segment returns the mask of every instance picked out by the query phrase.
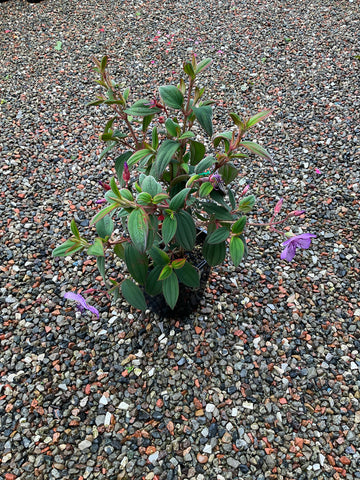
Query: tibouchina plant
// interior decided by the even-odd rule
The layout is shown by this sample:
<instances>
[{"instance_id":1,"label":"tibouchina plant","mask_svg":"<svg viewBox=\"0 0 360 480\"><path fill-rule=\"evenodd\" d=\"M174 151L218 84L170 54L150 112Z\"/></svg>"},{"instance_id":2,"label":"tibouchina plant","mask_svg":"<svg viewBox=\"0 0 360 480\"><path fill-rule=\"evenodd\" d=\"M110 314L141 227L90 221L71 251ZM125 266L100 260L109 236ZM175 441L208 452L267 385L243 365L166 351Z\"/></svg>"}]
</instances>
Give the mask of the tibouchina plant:
<instances>
[{"instance_id":1,"label":"tibouchina plant","mask_svg":"<svg viewBox=\"0 0 360 480\"><path fill-rule=\"evenodd\" d=\"M199 274L189 253L195 249L198 230L207 233L201 249L203 256L210 266L222 264L228 251L232 261L237 267L248 252L245 234L247 216L255 204L255 195L247 195L250 186L246 186L235 196L234 184L241 170L241 161L251 153L269 161L271 157L262 146L246 138L250 129L270 115L271 111L262 111L245 120L235 113L229 114L234 125L231 130L213 134L212 101L202 99L205 91L197 83L198 75L211 64L210 58L197 62L194 55L191 61L183 65L186 81L181 77L179 85L159 86L159 95L152 99L140 99L130 104L130 89L120 90L107 71L107 56L96 62L95 71L101 76L97 83L103 87L104 93L88 105L106 105L113 113L100 137L107 145L100 158L115 151L114 176L108 183L101 182L105 195L96 203L105 204L90 222L96 227L97 236L91 244L81 236L74 220L71 223L72 236L53 251L53 256L67 256L83 250L96 257L98 269L116 299L120 292L131 305L139 309L147 309L146 297L162 294L170 308L174 308L183 285L195 288L199 285ZM125 262L130 277L119 282L116 275L107 280L106 269L107 259L111 252ZM291 261L297 247L309 248L313 234L303 234L286 240L281 258ZM288 218L302 215L304 211L292 211L278 221L283 202L282 198L275 206L273 215L269 222L262 225L282 235L290 235L277 230Z\"/></svg>"}]
</instances>

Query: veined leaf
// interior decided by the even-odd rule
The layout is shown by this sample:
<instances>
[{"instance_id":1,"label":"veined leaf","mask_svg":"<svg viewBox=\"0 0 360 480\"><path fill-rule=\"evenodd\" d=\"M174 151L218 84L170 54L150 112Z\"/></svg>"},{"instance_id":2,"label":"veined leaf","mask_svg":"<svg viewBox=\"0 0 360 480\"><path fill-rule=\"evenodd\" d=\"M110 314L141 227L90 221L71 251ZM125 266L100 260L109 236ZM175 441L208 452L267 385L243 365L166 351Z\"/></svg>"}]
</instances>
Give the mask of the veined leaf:
<instances>
[{"instance_id":1,"label":"veined leaf","mask_svg":"<svg viewBox=\"0 0 360 480\"><path fill-rule=\"evenodd\" d=\"M140 253L134 245L127 243L125 246L125 262L129 272L136 281L142 285L144 285L146 281L148 272L148 258L146 254Z\"/></svg>"},{"instance_id":2,"label":"veined leaf","mask_svg":"<svg viewBox=\"0 0 360 480\"><path fill-rule=\"evenodd\" d=\"M131 280L127 279L122 282L121 286L121 290L123 295L127 302L135 308L142 310L146 310L147 307L144 295L140 288Z\"/></svg>"},{"instance_id":3,"label":"veined leaf","mask_svg":"<svg viewBox=\"0 0 360 480\"><path fill-rule=\"evenodd\" d=\"M119 182L122 187L125 183L122 177L125 162L128 162L129 158L132 156L132 152L128 151L121 155L115 159L115 169L117 176Z\"/></svg>"},{"instance_id":4,"label":"veined leaf","mask_svg":"<svg viewBox=\"0 0 360 480\"><path fill-rule=\"evenodd\" d=\"M207 242L210 244L217 244L223 242L228 238L230 234L230 230L226 227L221 227L216 230L210 234L209 234L207 238Z\"/></svg>"},{"instance_id":5,"label":"veined leaf","mask_svg":"<svg viewBox=\"0 0 360 480\"><path fill-rule=\"evenodd\" d=\"M172 309L174 308L178 299L179 293L179 284L178 279L175 273L173 271L170 276L166 278L163 282L162 289L164 297L167 303L170 307Z\"/></svg>"},{"instance_id":6,"label":"veined leaf","mask_svg":"<svg viewBox=\"0 0 360 480\"><path fill-rule=\"evenodd\" d=\"M128 218L128 229L130 237L135 247L141 252L145 252L147 243L147 239L149 228L149 221L147 213L141 208L133 209Z\"/></svg>"},{"instance_id":7,"label":"veined leaf","mask_svg":"<svg viewBox=\"0 0 360 480\"><path fill-rule=\"evenodd\" d=\"M173 238L176 232L177 226L177 221L175 216L171 217L172 216L168 215L164 218L162 226L162 235L163 241L165 245L169 244L170 242Z\"/></svg>"},{"instance_id":8,"label":"veined leaf","mask_svg":"<svg viewBox=\"0 0 360 480\"><path fill-rule=\"evenodd\" d=\"M244 255L245 250L243 241L238 237L237 236L233 236L230 241L230 255L233 262L235 266L239 265Z\"/></svg>"},{"instance_id":9,"label":"veined leaf","mask_svg":"<svg viewBox=\"0 0 360 480\"><path fill-rule=\"evenodd\" d=\"M196 229L194 221L190 214L184 210L180 210L176 215L177 222L176 239L183 248L188 251L192 250L195 244L196 238Z\"/></svg>"},{"instance_id":10,"label":"veined leaf","mask_svg":"<svg viewBox=\"0 0 360 480\"><path fill-rule=\"evenodd\" d=\"M172 119L168 118L165 123L165 126L167 131L169 135L173 137L177 137L181 132L181 128L179 124L175 123Z\"/></svg>"},{"instance_id":11,"label":"veined leaf","mask_svg":"<svg viewBox=\"0 0 360 480\"><path fill-rule=\"evenodd\" d=\"M209 106L201 106L199 107L192 107L192 110L195 115L195 116L199 123L205 131L209 136L212 136L213 132L212 121L212 108Z\"/></svg>"},{"instance_id":12,"label":"veined leaf","mask_svg":"<svg viewBox=\"0 0 360 480\"><path fill-rule=\"evenodd\" d=\"M162 281L166 279L172 274L173 270L171 266L172 265L165 265L162 269L159 276L158 280L161 281Z\"/></svg>"},{"instance_id":13,"label":"veined leaf","mask_svg":"<svg viewBox=\"0 0 360 480\"><path fill-rule=\"evenodd\" d=\"M203 246L203 253L204 257L210 266L213 266L221 264L224 260L226 255L226 244L224 240L223 242L216 244L209 244L206 240Z\"/></svg>"},{"instance_id":14,"label":"veined leaf","mask_svg":"<svg viewBox=\"0 0 360 480\"><path fill-rule=\"evenodd\" d=\"M246 128L250 128L256 124L270 116L272 114L272 110L267 110L260 112L250 118L246 123Z\"/></svg>"},{"instance_id":15,"label":"veined leaf","mask_svg":"<svg viewBox=\"0 0 360 480\"><path fill-rule=\"evenodd\" d=\"M170 202L169 207L171 210L177 210L184 207L185 200L191 189L192 188L184 188L172 198Z\"/></svg>"},{"instance_id":16,"label":"veined leaf","mask_svg":"<svg viewBox=\"0 0 360 480\"><path fill-rule=\"evenodd\" d=\"M237 234L242 234L243 231L247 220L246 216L243 216L239 219L233 224L231 229L232 233Z\"/></svg>"},{"instance_id":17,"label":"veined leaf","mask_svg":"<svg viewBox=\"0 0 360 480\"><path fill-rule=\"evenodd\" d=\"M213 61L209 58L206 58L198 63L196 68L195 73L197 74L206 69L212 62Z\"/></svg>"},{"instance_id":18,"label":"veined leaf","mask_svg":"<svg viewBox=\"0 0 360 480\"><path fill-rule=\"evenodd\" d=\"M151 272L148 275L146 282L146 286L145 288L147 293L152 296L160 294L162 291L162 282L158 280L162 267L161 265L156 265L152 268Z\"/></svg>"},{"instance_id":19,"label":"veined leaf","mask_svg":"<svg viewBox=\"0 0 360 480\"><path fill-rule=\"evenodd\" d=\"M198 288L200 284L200 279L198 270L192 265L188 262L185 262L184 266L181 269L175 270L175 272L179 280L179 282L183 283L183 284L193 288Z\"/></svg>"},{"instance_id":20,"label":"veined leaf","mask_svg":"<svg viewBox=\"0 0 360 480\"><path fill-rule=\"evenodd\" d=\"M199 191L199 195L202 199L203 198L207 196L211 193L214 188L213 184L210 182L206 182L202 184L201 185Z\"/></svg>"},{"instance_id":21,"label":"veined leaf","mask_svg":"<svg viewBox=\"0 0 360 480\"><path fill-rule=\"evenodd\" d=\"M238 171L234 165L230 162L228 162L219 169L219 173L221 174L222 179L226 185L230 184L238 175Z\"/></svg>"},{"instance_id":22,"label":"veined leaf","mask_svg":"<svg viewBox=\"0 0 360 480\"><path fill-rule=\"evenodd\" d=\"M80 234L75 221L76 220L72 219L70 227L73 234L76 238L80 240Z\"/></svg>"},{"instance_id":23,"label":"veined leaf","mask_svg":"<svg viewBox=\"0 0 360 480\"><path fill-rule=\"evenodd\" d=\"M128 166L130 167L143 159L151 156L154 154L147 149L142 149L133 153L127 161Z\"/></svg>"},{"instance_id":24,"label":"veined leaf","mask_svg":"<svg viewBox=\"0 0 360 480\"><path fill-rule=\"evenodd\" d=\"M253 153L259 156L268 160L272 161L272 159L270 155L266 150L265 148L258 144L254 142L248 141L242 141L239 145L239 147L244 147Z\"/></svg>"},{"instance_id":25,"label":"veined leaf","mask_svg":"<svg viewBox=\"0 0 360 480\"><path fill-rule=\"evenodd\" d=\"M159 88L159 92L162 99L166 105L172 108L177 109L181 109L184 102L184 98L182 94L177 87L176 87L172 85L167 85L169 86L160 86Z\"/></svg>"},{"instance_id":26,"label":"veined leaf","mask_svg":"<svg viewBox=\"0 0 360 480\"><path fill-rule=\"evenodd\" d=\"M96 224L96 230L99 236L99 237L104 238L109 237L112 235L114 228L114 223L112 219L109 215L106 215L106 216L99 220Z\"/></svg>"},{"instance_id":27,"label":"veined leaf","mask_svg":"<svg viewBox=\"0 0 360 480\"><path fill-rule=\"evenodd\" d=\"M177 141L166 139L161 145L157 153L156 158L151 170L151 174L158 178L161 176L172 159L173 156L180 146L180 145Z\"/></svg>"},{"instance_id":28,"label":"veined leaf","mask_svg":"<svg viewBox=\"0 0 360 480\"><path fill-rule=\"evenodd\" d=\"M216 164L216 160L215 158L211 156L208 156L204 158L196 165L195 169L195 173L202 173L208 170L212 167L215 162Z\"/></svg>"},{"instance_id":29,"label":"veined leaf","mask_svg":"<svg viewBox=\"0 0 360 480\"><path fill-rule=\"evenodd\" d=\"M141 187L143 191L148 193L149 194L153 197L154 197L162 192L162 187L160 183L156 181L154 177L150 175L148 175L143 178L141 182Z\"/></svg>"},{"instance_id":30,"label":"veined leaf","mask_svg":"<svg viewBox=\"0 0 360 480\"><path fill-rule=\"evenodd\" d=\"M240 211L244 213L249 213L253 207L255 203L256 200L254 195L249 195L240 200L238 207L238 211Z\"/></svg>"},{"instance_id":31,"label":"veined leaf","mask_svg":"<svg viewBox=\"0 0 360 480\"><path fill-rule=\"evenodd\" d=\"M96 238L93 245L92 245L87 249L87 253L90 255L99 256L104 256L104 250L103 243L101 238Z\"/></svg>"},{"instance_id":32,"label":"veined leaf","mask_svg":"<svg viewBox=\"0 0 360 480\"><path fill-rule=\"evenodd\" d=\"M161 109L157 107L151 107L150 105L150 101L145 99L141 99L141 100L136 101L133 105L125 110L125 113L132 116L144 116L156 114L161 112Z\"/></svg>"},{"instance_id":33,"label":"veined leaf","mask_svg":"<svg viewBox=\"0 0 360 480\"><path fill-rule=\"evenodd\" d=\"M158 265L163 266L169 263L170 263L170 259L168 255L164 251L159 248L154 246L149 250L149 254L152 259L153 260L155 265Z\"/></svg>"},{"instance_id":34,"label":"veined leaf","mask_svg":"<svg viewBox=\"0 0 360 480\"><path fill-rule=\"evenodd\" d=\"M203 143L191 140L190 141L190 161L191 165L195 166L196 165L202 160L205 154L206 149Z\"/></svg>"},{"instance_id":35,"label":"veined leaf","mask_svg":"<svg viewBox=\"0 0 360 480\"><path fill-rule=\"evenodd\" d=\"M117 203L113 203L113 204L106 207L96 214L90 222L90 226L93 225L107 215L113 210L119 207Z\"/></svg>"},{"instance_id":36,"label":"veined leaf","mask_svg":"<svg viewBox=\"0 0 360 480\"><path fill-rule=\"evenodd\" d=\"M68 239L62 244L55 248L52 252L52 256L55 257L62 257L73 254L74 253L84 248L86 248L85 247L77 242L70 239Z\"/></svg>"},{"instance_id":37,"label":"veined leaf","mask_svg":"<svg viewBox=\"0 0 360 480\"><path fill-rule=\"evenodd\" d=\"M195 136L195 134L193 132L189 131L185 132L179 137L179 140L190 138L194 138Z\"/></svg>"}]
</instances>

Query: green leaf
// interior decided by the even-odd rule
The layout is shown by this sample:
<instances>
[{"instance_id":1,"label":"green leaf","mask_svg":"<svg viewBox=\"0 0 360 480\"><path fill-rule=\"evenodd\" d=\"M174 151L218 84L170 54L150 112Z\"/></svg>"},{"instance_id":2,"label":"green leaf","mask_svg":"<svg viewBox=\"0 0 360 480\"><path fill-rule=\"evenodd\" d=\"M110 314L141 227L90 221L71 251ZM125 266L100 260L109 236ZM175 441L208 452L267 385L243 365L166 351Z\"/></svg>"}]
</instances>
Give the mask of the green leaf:
<instances>
[{"instance_id":1,"label":"green leaf","mask_svg":"<svg viewBox=\"0 0 360 480\"><path fill-rule=\"evenodd\" d=\"M164 297L167 303L170 307L172 309L174 308L178 299L179 293L179 284L178 279L175 273L173 271L170 276L163 281L162 289Z\"/></svg>"},{"instance_id":2,"label":"green leaf","mask_svg":"<svg viewBox=\"0 0 360 480\"><path fill-rule=\"evenodd\" d=\"M228 194L228 195L232 210L234 210L236 207L236 202L235 197L233 192L230 188L227 190Z\"/></svg>"},{"instance_id":3,"label":"green leaf","mask_svg":"<svg viewBox=\"0 0 360 480\"><path fill-rule=\"evenodd\" d=\"M256 124L270 116L272 114L272 110L267 110L260 112L250 118L246 123L246 128L250 128Z\"/></svg>"},{"instance_id":4,"label":"green leaf","mask_svg":"<svg viewBox=\"0 0 360 480\"><path fill-rule=\"evenodd\" d=\"M198 288L200 284L200 279L198 270L192 265L190 263L186 262L185 261L184 267L178 270L174 270L180 282L190 287L194 288Z\"/></svg>"},{"instance_id":5,"label":"green leaf","mask_svg":"<svg viewBox=\"0 0 360 480\"><path fill-rule=\"evenodd\" d=\"M195 72L191 63L185 63L183 67L184 72L188 75L189 75L192 80L194 80L196 75L195 76Z\"/></svg>"},{"instance_id":6,"label":"green leaf","mask_svg":"<svg viewBox=\"0 0 360 480\"><path fill-rule=\"evenodd\" d=\"M142 192L138 194L136 200L138 204L143 205L147 205L152 203L152 197L149 193L145 192Z\"/></svg>"},{"instance_id":7,"label":"green leaf","mask_svg":"<svg viewBox=\"0 0 360 480\"><path fill-rule=\"evenodd\" d=\"M147 149L142 149L133 153L127 161L128 166L130 167L138 162L143 159L151 156L154 154Z\"/></svg>"},{"instance_id":8,"label":"green leaf","mask_svg":"<svg viewBox=\"0 0 360 480\"><path fill-rule=\"evenodd\" d=\"M158 218L154 215L149 215L149 230L147 240L147 251L149 248L150 250L153 245L155 238L155 237L158 233Z\"/></svg>"},{"instance_id":9,"label":"green leaf","mask_svg":"<svg viewBox=\"0 0 360 480\"><path fill-rule=\"evenodd\" d=\"M192 107L192 110L196 117L196 118L201 126L209 136L212 136L213 132L212 121L212 108L209 106L202 106L198 107Z\"/></svg>"},{"instance_id":10,"label":"green leaf","mask_svg":"<svg viewBox=\"0 0 360 480\"><path fill-rule=\"evenodd\" d=\"M239 219L233 224L231 229L232 233L237 234L242 234L243 231L247 220L247 216L243 216Z\"/></svg>"},{"instance_id":11,"label":"green leaf","mask_svg":"<svg viewBox=\"0 0 360 480\"><path fill-rule=\"evenodd\" d=\"M97 106L103 104L104 102L104 100L100 99L102 100L97 100L90 102L85 105L88 107L93 106Z\"/></svg>"},{"instance_id":12,"label":"green leaf","mask_svg":"<svg viewBox=\"0 0 360 480\"><path fill-rule=\"evenodd\" d=\"M165 265L162 269L159 276L158 280L161 281L165 280L167 278L172 274L173 270L171 266L169 265Z\"/></svg>"},{"instance_id":13,"label":"green leaf","mask_svg":"<svg viewBox=\"0 0 360 480\"><path fill-rule=\"evenodd\" d=\"M115 209L118 208L118 204L117 203L113 203L113 204L106 207L96 214L90 222L90 226L95 224L96 223Z\"/></svg>"},{"instance_id":14,"label":"green leaf","mask_svg":"<svg viewBox=\"0 0 360 480\"><path fill-rule=\"evenodd\" d=\"M80 240L80 234L75 221L76 220L72 219L70 227L73 234L76 238Z\"/></svg>"},{"instance_id":15,"label":"green leaf","mask_svg":"<svg viewBox=\"0 0 360 480\"><path fill-rule=\"evenodd\" d=\"M133 152L129 151L119 156L115 159L115 169L117 176L119 182L122 187L125 183L122 177L125 162L128 162L129 159L132 155L132 153Z\"/></svg>"},{"instance_id":16,"label":"green leaf","mask_svg":"<svg viewBox=\"0 0 360 480\"><path fill-rule=\"evenodd\" d=\"M221 264L224 260L226 255L226 245L225 241L222 242L218 244L210 244L206 240L203 246L203 253L204 257L210 266L213 266Z\"/></svg>"},{"instance_id":17,"label":"green leaf","mask_svg":"<svg viewBox=\"0 0 360 480\"><path fill-rule=\"evenodd\" d=\"M167 131L169 135L173 137L177 137L180 134L181 130L180 125L174 122L172 119L168 118L165 123L165 126Z\"/></svg>"},{"instance_id":18,"label":"green leaf","mask_svg":"<svg viewBox=\"0 0 360 480\"><path fill-rule=\"evenodd\" d=\"M225 227L220 227L212 233L207 236L207 242L210 244L217 244L225 241L229 236L230 232L229 228Z\"/></svg>"},{"instance_id":19,"label":"green leaf","mask_svg":"<svg viewBox=\"0 0 360 480\"><path fill-rule=\"evenodd\" d=\"M204 158L196 165L195 169L195 173L201 173L205 172L211 168L216 161L216 159L215 158L211 156L208 156Z\"/></svg>"},{"instance_id":20,"label":"green leaf","mask_svg":"<svg viewBox=\"0 0 360 480\"><path fill-rule=\"evenodd\" d=\"M54 48L55 50L60 51L62 48L62 43L61 41L57 41L57 42Z\"/></svg>"},{"instance_id":21,"label":"green leaf","mask_svg":"<svg viewBox=\"0 0 360 480\"><path fill-rule=\"evenodd\" d=\"M178 149L179 149L180 145L179 143L173 140L166 139L161 145L159 149L154 163L151 170L151 174L156 174L154 175L158 178L161 176L172 159L173 156Z\"/></svg>"},{"instance_id":22,"label":"green leaf","mask_svg":"<svg viewBox=\"0 0 360 480\"><path fill-rule=\"evenodd\" d=\"M130 88L128 87L124 90L123 94L123 98L126 100L124 101L127 101L129 96L130 90Z\"/></svg>"},{"instance_id":23,"label":"green leaf","mask_svg":"<svg viewBox=\"0 0 360 480\"><path fill-rule=\"evenodd\" d=\"M119 192L122 198L131 202L134 200L132 193L126 188L122 188Z\"/></svg>"},{"instance_id":24,"label":"green leaf","mask_svg":"<svg viewBox=\"0 0 360 480\"><path fill-rule=\"evenodd\" d=\"M136 249L134 245L127 243L125 246L125 262L127 266L129 272L134 279L139 283L143 285L145 284L148 272L148 258L146 254L141 253Z\"/></svg>"},{"instance_id":25,"label":"green leaf","mask_svg":"<svg viewBox=\"0 0 360 480\"><path fill-rule=\"evenodd\" d=\"M195 166L196 165L203 159L206 150L204 144L200 142L190 140L190 161L191 165Z\"/></svg>"},{"instance_id":26,"label":"green leaf","mask_svg":"<svg viewBox=\"0 0 360 480\"><path fill-rule=\"evenodd\" d=\"M136 101L132 106L124 111L127 114L133 116L144 116L156 114L161 112L161 109L156 107L150 107L150 101L145 99L141 99L141 100Z\"/></svg>"},{"instance_id":27,"label":"green leaf","mask_svg":"<svg viewBox=\"0 0 360 480\"><path fill-rule=\"evenodd\" d=\"M272 159L270 155L266 150L265 148L261 146L254 142L248 141L244 141L239 144L239 147L244 147L253 153L259 156L268 160L272 161Z\"/></svg>"},{"instance_id":28,"label":"green leaf","mask_svg":"<svg viewBox=\"0 0 360 480\"><path fill-rule=\"evenodd\" d=\"M160 294L162 291L162 282L158 280L160 273L162 270L162 266L160 265L155 265L151 271L148 275L145 288L147 293L152 296Z\"/></svg>"},{"instance_id":29,"label":"green leaf","mask_svg":"<svg viewBox=\"0 0 360 480\"><path fill-rule=\"evenodd\" d=\"M170 209L175 211L181 208L183 208L186 198L191 189L189 188L184 188L171 199L169 206Z\"/></svg>"},{"instance_id":30,"label":"green leaf","mask_svg":"<svg viewBox=\"0 0 360 480\"><path fill-rule=\"evenodd\" d=\"M213 61L209 58L206 58L198 63L196 68L195 73L197 74L206 69L212 62Z\"/></svg>"},{"instance_id":31,"label":"green leaf","mask_svg":"<svg viewBox=\"0 0 360 480\"><path fill-rule=\"evenodd\" d=\"M128 218L128 229L130 237L132 241L135 246L140 252L144 252L146 250L149 227L148 215L146 213L142 208L138 208L133 210L130 214Z\"/></svg>"},{"instance_id":32,"label":"green leaf","mask_svg":"<svg viewBox=\"0 0 360 480\"><path fill-rule=\"evenodd\" d=\"M210 182L206 182L202 184L201 185L199 191L199 195L202 199L203 198L207 196L211 193L214 188L213 184Z\"/></svg>"},{"instance_id":33,"label":"green leaf","mask_svg":"<svg viewBox=\"0 0 360 480\"><path fill-rule=\"evenodd\" d=\"M174 270L175 268L175 270L183 268L185 264L186 260L185 258L180 258L182 259L175 259L172 263L171 265Z\"/></svg>"},{"instance_id":34,"label":"green leaf","mask_svg":"<svg viewBox=\"0 0 360 480\"><path fill-rule=\"evenodd\" d=\"M189 251L193 249L196 239L196 229L195 224L193 219L189 213L183 210L181 210L175 214L176 216L177 222L176 239L178 242L184 249Z\"/></svg>"},{"instance_id":35,"label":"green leaf","mask_svg":"<svg viewBox=\"0 0 360 480\"><path fill-rule=\"evenodd\" d=\"M96 238L93 245L92 245L87 249L87 253L90 255L99 256L104 256L104 251L103 242L101 238Z\"/></svg>"},{"instance_id":36,"label":"green leaf","mask_svg":"<svg viewBox=\"0 0 360 480\"><path fill-rule=\"evenodd\" d=\"M156 181L154 177L150 175L144 178L141 183L141 187L143 191L148 193L149 194L153 197L154 197L162 192L162 187L160 183Z\"/></svg>"},{"instance_id":37,"label":"green leaf","mask_svg":"<svg viewBox=\"0 0 360 480\"><path fill-rule=\"evenodd\" d=\"M159 193L153 197L153 202L154 204L158 204L165 200L169 198L169 195L165 193Z\"/></svg>"},{"instance_id":38,"label":"green leaf","mask_svg":"<svg viewBox=\"0 0 360 480\"><path fill-rule=\"evenodd\" d=\"M224 141L225 143L225 144L229 145L229 143L232 139L233 133L232 131L226 131L228 132L224 132L215 136L213 140L214 147L217 148L221 141Z\"/></svg>"},{"instance_id":39,"label":"green leaf","mask_svg":"<svg viewBox=\"0 0 360 480\"><path fill-rule=\"evenodd\" d=\"M158 135L157 128L155 125L152 131L152 147L155 151L158 147L159 143L159 139Z\"/></svg>"},{"instance_id":40,"label":"green leaf","mask_svg":"<svg viewBox=\"0 0 360 480\"><path fill-rule=\"evenodd\" d=\"M221 206L208 203L203 205L203 209L210 215L214 215L216 219L221 220L228 221L233 219L232 215L231 214L226 208Z\"/></svg>"},{"instance_id":41,"label":"green leaf","mask_svg":"<svg viewBox=\"0 0 360 480\"><path fill-rule=\"evenodd\" d=\"M127 302L135 308L142 310L146 310L147 307L144 295L140 288L131 280L127 279L122 282L121 286L121 290L123 295Z\"/></svg>"},{"instance_id":42,"label":"green leaf","mask_svg":"<svg viewBox=\"0 0 360 480\"><path fill-rule=\"evenodd\" d=\"M110 186L113 193L117 198L121 199L121 195L122 196L119 190L114 177L113 176L110 180Z\"/></svg>"},{"instance_id":43,"label":"green leaf","mask_svg":"<svg viewBox=\"0 0 360 480\"><path fill-rule=\"evenodd\" d=\"M122 243L118 243L117 245L116 243L113 249L116 256L123 260L125 260L125 251L124 247Z\"/></svg>"},{"instance_id":44,"label":"green leaf","mask_svg":"<svg viewBox=\"0 0 360 480\"><path fill-rule=\"evenodd\" d=\"M221 174L222 179L225 184L226 185L230 184L238 175L238 171L235 167L231 162L228 162L219 169L219 173Z\"/></svg>"},{"instance_id":45,"label":"green leaf","mask_svg":"<svg viewBox=\"0 0 360 480\"><path fill-rule=\"evenodd\" d=\"M143 118L142 130L144 134L145 133L151 122L154 116L155 115L149 115Z\"/></svg>"},{"instance_id":46,"label":"green leaf","mask_svg":"<svg viewBox=\"0 0 360 480\"><path fill-rule=\"evenodd\" d=\"M177 87L176 87L172 85L167 85L169 86L160 86L159 88L159 92L162 99L166 105L172 108L177 109L181 109L184 102L184 98L182 94Z\"/></svg>"},{"instance_id":47,"label":"green leaf","mask_svg":"<svg viewBox=\"0 0 360 480\"><path fill-rule=\"evenodd\" d=\"M107 154L108 153L117 145L117 142L115 141L113 141L102 151L99 157L99 160L102 160Z\"/></svg>"},{"instance_id":48,"label":"green leaf","mask_svg":"<svg viewBox=\"0 0 360 480\"><path fill-rule=\"evenodd\" d=\"M175 217L176 216L172 217L168 215L164 218L162 226L162 235L163 241L165 245L169 244L170 242L173 238L176 232L177 226L177 221Z\"/></svg>"},{"instance_id":49,"label":"green leaf","mask_svg":"<svg viewBox=\"0 0 360 480\"><path fill-rule=\"evenodd\" d=\"M68 255L70 255L80 250L85 247L83 245L79 244L79 242L68 239L62 244L55 248L52 252L52 256L55 257L64 257ZM71 248L71 252L69 251ZM75 246L78 245L77 247Z\"/></svg>"},{"instance_id":50,"label":"green leaf","mask_svg":"<svg viewBox=\"0 0 360 480\"><path fill-rule=\"evenodd\" d=\"M239 127L239 126L243 125L243 123L241 119L237 114L232 112L232 113L229 114L235 125Z\"/></svg>"},{"instance_id":51,"label":"green leaf","mask_svg":"<svg viewBox=\"0 0 360 480\"><path fill-rule=\"evenodd\" d=\"M112 235L114 228L114 223L112 219L109 215L107 215L98 221L96 225L96 230L99 236L99 237L104 238L109 237Z\"/></svg>"},{"instance_id":52,"label":"green leaf","mask_svg":"<svg viewBox=\"0 0 360 480\"><path fill-rule=\"evenodd\" d=\"M164 251L159 248L154 246L149 250L149 254L152 259L153 260L155 265L158 265L163 266L170 263L170 259L168 255Z\"/></svg>"},{"instance_id":53,"label":"green leaf","mask_svg":"<svg viewBox=\"0 0 360 480\"><path fill-rule=\"evenodd\" d=\"M195 136L195 134L193 132L189 131L185 132L179 137L179 140L190 138L194 138Z\"/></svg>"},{"instance_id":54,"label":"green leaf","mask_svg":"<svg viewBox=\"0 0 360 480\"><path fill-rule=\"evenodd\" d=\"M243 241L238 237L234 236L233 236L230 241L230 255L233 262L235 266L238 266L243 258L245 250Z\"/></svg>"},{"instance_id":55,"label":"green leaf","mask_svg":"<svg viewBox=\"0 0 360 480\"><path fill-rule=\"evenodd\" d=\"M237 210L242 212L245 213L249 213L255 204L256 199L254 195L250 195L245 197L239 202L238 208Z\"/></svg>"},{"instance_id":56,"label":"green leaf","mask_svg":"<svg viewBox=\"0 0 360 480\"><path fill-rule=\"evenodd\" d=\"M98 256L96 260L97 264L98 271L99 271L105 283L106 281L105 264L105 257L103 256Z\"/></svg>"}]
</instances>

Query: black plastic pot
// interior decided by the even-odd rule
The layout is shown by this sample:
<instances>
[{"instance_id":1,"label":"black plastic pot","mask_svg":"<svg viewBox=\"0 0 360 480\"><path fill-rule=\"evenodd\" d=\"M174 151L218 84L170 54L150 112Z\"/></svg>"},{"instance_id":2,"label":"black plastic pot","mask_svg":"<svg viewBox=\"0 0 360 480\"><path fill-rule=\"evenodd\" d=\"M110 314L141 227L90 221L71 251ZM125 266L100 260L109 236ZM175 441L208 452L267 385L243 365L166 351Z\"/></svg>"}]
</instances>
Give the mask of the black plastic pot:
<instances>
[{"instance_id":1,"label":"black plastic pot","mask_svg":"<svg viewBox=\"0 0 360 480\"><path fill-rule=\"evenodd\" d=\"M204 241L206 234L201 231L197 236L197 243L200 247L198 252L187 252L186 255L193 265L199 272L200 280L200 284L198 288L192 288L180 283L179 286L179 298L173 310L170 308L162 294L151 296L144 292L145 298L149 309L155 313L162 317L175 318L183 318L195 311L198 307L203 296L211 270L211 268L201 254L201 247Z\"/></svg>"}]
</instances>

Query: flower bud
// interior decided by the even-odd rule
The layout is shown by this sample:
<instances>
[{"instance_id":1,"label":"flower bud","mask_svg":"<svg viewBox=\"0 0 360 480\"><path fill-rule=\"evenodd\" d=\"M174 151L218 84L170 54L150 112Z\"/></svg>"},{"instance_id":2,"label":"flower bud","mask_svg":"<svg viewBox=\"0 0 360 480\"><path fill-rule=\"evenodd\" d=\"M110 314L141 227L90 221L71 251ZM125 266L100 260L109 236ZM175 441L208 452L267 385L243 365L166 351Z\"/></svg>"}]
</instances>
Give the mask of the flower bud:
<instances>
[{"instance_id":1,"label":"flower bud","mask_svg":"<svg viewBox=\"0 0 360 480\"><path fill-rule=\"evenodd\" d=\"M130 179L130 174L128 166L129 165L125 162L124 164L123 175L122 174L123 180L127 183Z\"/></svg>"},{"instance_id":2,"label":"flower bud","mask_svg":"<svg viewBox=\"0 0 360 480\"><path fill-rule=\"evenodd\" d=\"M274 215L278 214L281 210L283 202L284 199L282 197L277 203L274 209Z\"/></svg>"},{"instance_id":3,"label":"flower bud","mask_svg":"<svg viewBox=\"0 0 360 480\"><path fill-rule=\"evenodd\" d=\"M100 186L102 186L102 188L106 191L112 190L111 189L110 185L104 182L100 181L99 182Z\"/></svg>"},{"instance_id":4,"label":"flower bud","mask_svg":"<svg viewBox=\"0 0 360 480\"><path fill-rule=\"evenodd\" d=\"M250 188L250 185L246 185L241 194L241 196L243 196L247 193Z\"/></svg>"},{"instance_id":5,"label":"flower bud","mask_svg":"<svg viewBox=\"0 0 360 480\"><path fill-rule=\"evenodd\" d=\"M299 216L305 213L305 210L297 210L290 212L289 216Z\"/></svg>"}]
</instances>

